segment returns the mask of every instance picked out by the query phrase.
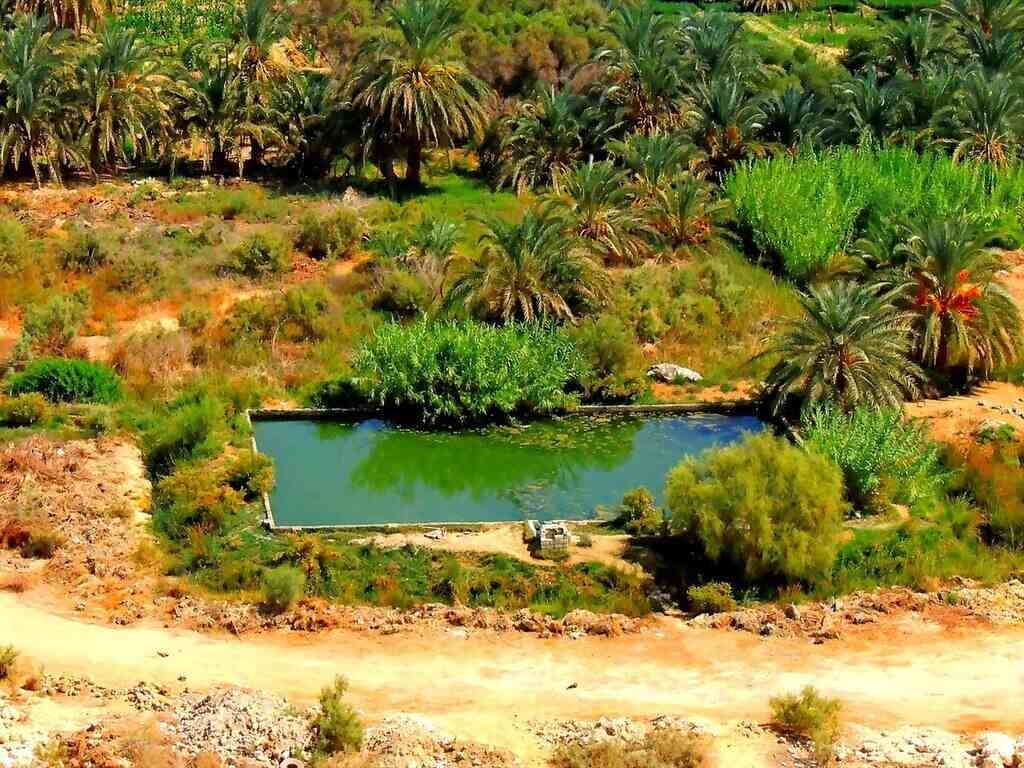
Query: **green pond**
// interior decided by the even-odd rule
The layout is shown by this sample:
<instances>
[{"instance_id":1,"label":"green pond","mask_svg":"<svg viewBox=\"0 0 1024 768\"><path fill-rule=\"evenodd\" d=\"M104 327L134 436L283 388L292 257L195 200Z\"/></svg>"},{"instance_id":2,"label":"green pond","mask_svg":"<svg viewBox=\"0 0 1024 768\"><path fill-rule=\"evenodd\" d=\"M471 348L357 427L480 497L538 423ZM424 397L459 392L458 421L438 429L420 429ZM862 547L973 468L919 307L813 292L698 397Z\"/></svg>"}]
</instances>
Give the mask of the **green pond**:
<instances>
[{"instance_id":1,"label":"green pond","mask_svg":"<svg viewBox=\"0 0 1024 768\"><path fill-rule=\"evenodd\" d=\"M257 421L254 426L258 449L274 459L277 483L270 499L277 526L381 525L385 524L517 521L525 519L591 519L616 506L627 490L644 485L660 498L667 472L684 456L739 439L743 433L759 431L765 427L756 417L702 414L649 417L629 416L576 416L521 425L454 432L432 432L401 428L376 418L352 422L294 421Z\"/></svg>"}]
</instances>

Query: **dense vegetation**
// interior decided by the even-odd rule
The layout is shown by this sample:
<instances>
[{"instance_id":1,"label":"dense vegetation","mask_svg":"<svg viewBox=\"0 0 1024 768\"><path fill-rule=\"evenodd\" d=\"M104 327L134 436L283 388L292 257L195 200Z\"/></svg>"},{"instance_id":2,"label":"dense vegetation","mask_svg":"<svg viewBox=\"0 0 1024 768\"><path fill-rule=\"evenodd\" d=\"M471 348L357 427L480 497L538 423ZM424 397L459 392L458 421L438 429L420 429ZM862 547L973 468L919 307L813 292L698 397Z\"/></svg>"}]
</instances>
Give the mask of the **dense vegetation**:
<instances>
[{"instance_id":1,"label":"dense vegetation","mask_svg":"<svg viewBox=\"0 0 1024 768\"><path fill-rule=\"evenodd\" d=\"M245 591L270 611L285 610L304 595L400 606L432 600L563 613L579 606L637 614L649 609L647 582L599 564L536 566L500 556L463 556L353 544L349 535L269 536L256 532L259 496L273 484L272 468L249 451L244 410L269 401L371 407L434 428L531 417L589 403L697 397L703 385L752 394L805 438L803 447L764 435L684 463L667 478L667 511L643 488L626 495L615 523L663 557L654 576L694 606L730 606L735 595L826 594L882 583L927 584L956 573L995 579L1021 562L1021 450L1002 439L949 456L899 414L903 400L961 392L1020 363L1021 317L1005 282L1006 251L1024 244L1022 9L1012 0L879 3L873 14L768 0L723 4L404 0L388 3L130 1L126 5L15 3L0 23L0 171L8 179L97 190L57 227L15 195L0 202L0 318L16 331L3 350L5 378L0 420L11 430L80 434L125 431L138 439L155 486L153 523L168 554L167 569L215 592ZM673 359L704 373L701 386L650 385L646 367ZM881 521L844 532L844 518L865 516Z\"/></svg>"}]
</instances>

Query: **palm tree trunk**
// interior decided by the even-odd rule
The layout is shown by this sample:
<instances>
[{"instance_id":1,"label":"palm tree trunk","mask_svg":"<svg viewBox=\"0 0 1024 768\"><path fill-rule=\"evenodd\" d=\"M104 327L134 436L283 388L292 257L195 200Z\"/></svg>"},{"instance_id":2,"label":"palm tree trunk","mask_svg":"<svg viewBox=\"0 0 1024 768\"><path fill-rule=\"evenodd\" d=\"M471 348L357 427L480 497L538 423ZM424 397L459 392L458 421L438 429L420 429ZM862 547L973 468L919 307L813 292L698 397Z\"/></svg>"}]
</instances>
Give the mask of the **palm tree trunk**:
<instances>
[{"instance_id":1,"label":"palm tree trunk","mask_svg":"<svg viewBox=\"0 0 1024 768\"><path fill-rule=\"evenodd\" d=\"M422 143L417 139L410 140L407 157L406 180L407 184L413 187L418 187L422 186L421 172L422 164Z\"/></svg>"}]
</instances>

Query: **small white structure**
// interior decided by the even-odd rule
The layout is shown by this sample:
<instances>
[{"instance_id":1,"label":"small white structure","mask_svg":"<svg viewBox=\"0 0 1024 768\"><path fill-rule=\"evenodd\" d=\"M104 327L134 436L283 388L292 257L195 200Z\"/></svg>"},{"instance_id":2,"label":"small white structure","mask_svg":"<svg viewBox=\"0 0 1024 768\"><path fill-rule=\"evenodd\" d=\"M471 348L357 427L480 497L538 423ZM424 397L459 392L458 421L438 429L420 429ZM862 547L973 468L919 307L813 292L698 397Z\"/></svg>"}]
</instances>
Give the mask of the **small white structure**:
<instances>
[{"instance_id":1,"label":"small white structure","mask_svg":"<svg viewBox=\"0 0 1024 768\"><path fill-rule=\"evenodd\" d=\"M556 552L567 552L571 539L571 534L567 523L563 521L542 522L535 520L527 520L525 535L528 543L535 543L541 555Z\"/></svg>"}]
</instances>

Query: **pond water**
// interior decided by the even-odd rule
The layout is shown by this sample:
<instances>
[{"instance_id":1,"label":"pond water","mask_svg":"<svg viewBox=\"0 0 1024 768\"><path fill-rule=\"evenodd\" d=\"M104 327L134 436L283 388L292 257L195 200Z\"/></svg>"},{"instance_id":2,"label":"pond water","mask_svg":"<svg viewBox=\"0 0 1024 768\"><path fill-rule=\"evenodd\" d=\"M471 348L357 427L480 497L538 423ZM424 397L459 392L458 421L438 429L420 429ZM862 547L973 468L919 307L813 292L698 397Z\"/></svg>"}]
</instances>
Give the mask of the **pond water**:
<instances>
[{"instance_id":1,"label":"pond water","mask_svg":"<svg viewBox=\"0 0 1024 768\"><path fill-rule=\"evenodd\" d=\"M659 499L662 494L666 473L685 456L739 439L744 432L758 432L765 426L753 416L699 415L648 416L578 416L535 422L526 425L454 432L429 432L403 428L375 419L345 423L303 420L254 422L258 449L274 459L277 484L270 499L277 526L315 526L408 523L439 523L516 521L526 519L593 519L601 508L612 510L627 490L644 485Z\"/></svg>"}]
</instances>

